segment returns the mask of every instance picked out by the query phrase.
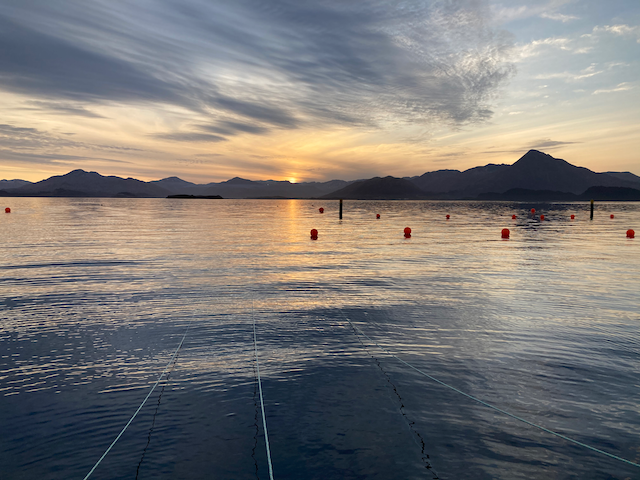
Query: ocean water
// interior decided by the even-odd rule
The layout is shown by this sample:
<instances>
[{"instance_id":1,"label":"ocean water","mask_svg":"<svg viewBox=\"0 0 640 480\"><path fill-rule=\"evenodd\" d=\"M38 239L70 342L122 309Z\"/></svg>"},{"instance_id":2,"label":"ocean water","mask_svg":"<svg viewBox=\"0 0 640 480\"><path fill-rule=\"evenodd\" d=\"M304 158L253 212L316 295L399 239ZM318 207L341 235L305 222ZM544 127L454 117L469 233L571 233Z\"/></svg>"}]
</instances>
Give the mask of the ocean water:
<instances>
[{"instance_id":1,"label":"ocean water","mask_svg":"<svg viewBox=\"0 0 640 480\"><path fill-rule=\"evenodd\" d=\"M384 351L389 352L443 382L527 420L636 463L640 461L640 238L626 239L626 229L640 230L640 203L597 203L594 221L589 220L589 204L469 202L344 201L344 219L339 221L336 201L4 198L12 213L0 216L0 479L83 479L123 428L168 365L167 372L135 418L90 479L268 479L269 471L256 375L254 323L274 479L637 479L640 469L562 440L490 409L416 372ZM543 223L528 213L532 206L547 217ZM501 229L510 228L511 239L501 240ZM311 227L319 230L318 240L308 238ZM412 238L403 238L404 226L412 227Z\"/></svg>"}]
</instances>

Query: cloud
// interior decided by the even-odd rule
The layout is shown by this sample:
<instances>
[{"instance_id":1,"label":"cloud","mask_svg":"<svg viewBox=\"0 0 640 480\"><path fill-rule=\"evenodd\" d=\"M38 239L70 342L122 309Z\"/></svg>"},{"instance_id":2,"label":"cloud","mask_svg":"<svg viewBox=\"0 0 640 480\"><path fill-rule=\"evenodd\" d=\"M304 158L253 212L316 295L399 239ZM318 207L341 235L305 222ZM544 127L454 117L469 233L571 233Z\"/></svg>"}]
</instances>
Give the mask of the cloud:
<instances>
[{"instance_id":1,"label":"cloud","mask_svg":"<svg viewBox=\"0 0 640 480\"><path fill-rule=\"evenodd\" d=\"M270 129L256 125L230 121L220 121L213 125L198 125L195 127L201 130L229 136L235 135L241 133L259 134L260 135L268 133Z\"/></svg>"},{"instance_id":2,"label":"cloud","mask_svg":"<svg viewBox=\"0 0 640 480\"><path fill-rule=\"evenodd\" d=\"M300 0L250 0L230 3L174 0L153 3L153 9L142 3L117 3L105 1L53 4L47 0L36 0L0 9L0 89L59 105L58 111L89 117L92 105L176 106L197 116L197 123L218 126L221 136L240 132L264 134L273 129L351 125L378 129L390 123L423 123L442 122L455 125L484 120L491 116L490 101L515 71L510 61L512 39L507 33L489 27L491 12L476 0L390 2L382 0L359 2ZM193 141L215 141L214 137L204 137L195 130ZM176 133L173 140L188 141Z\"/></svg>"},{"instance_id":3,"label":"cloud","mask_svg":"<svg viewBox=\"0 0 640 480\"><path fill-rule=\"evenodd\" d=\"M179 142L206 142L213 143L220 142L228 140L227 139L218 135L202 133L184 132L179 132L175 133L163 133L151 135L156 139L163 140Z\"/></svg>"},{"instance_id":4,"label":"cloud","mask_svg":"<svg viewBox=\"0 0 640 480\"><path fill-rule=\"evenodd\" d=\"M596 95L606 93L611 93L630 90L634 88L635 87L627 82L624 82L619 84L614 88L608 89L600 89L596 90L591 94Z\"/></svg>"},{"instance_id":5,"label":"cloud","mask_svg":"<svg viewBox=\"0 0 640 480\"><path fill-rule=\"evenodd\" d=\"M4 149L0 149L0 160L6 161L10 161L17 164L36 164L41 165L45 164L54 165L68 165L85 164L89 161L94 161L123 164L132 164L128 161L108 158L83 156L62 154L53 153L49 154L42 154L31 152L18 152Z\"/></svg>"},{"instance_id":6,"label":"cloud","mask_svg":"<svg viewBox=\"0 0 640 480\"><path fill-rule=\"evenodd\" d=\"M27 102L28 107L23 107L22 110L32 110L47 114L79 116L89 118L107 118L88 110L82 105L75 103L62 102L40 101L33 100Z\"/></svg>"},{"instance_id":7,"label":"cloud","mask_svg":"<svg viewBox=\"0 0 640 480\"><path fill-rule=\"evenodd\" d=\"M538 56L550 49L557 49L565 51L571 51L573 40L565 37L550 37L545 39L535 40L527 44L521 45L518 48L518 56L520 60L526 59L530 57Z\"/></svg>"},{"instance_id":8,"label":"cloud","mask_svg":"<svg viewBox=\"0 0 640 480\"><path fill-rule=\"evenodd\" d=\"M597 64L591 64L588 68L583 69L576 73L566 72L560 72L545 74L540 74L533 77L536 79L562 79L568 82L573 82L593 77L603 73L607 70L597 70L596 68Z\"/></svg>"},{"instance_id":9,"label":"cloud","mask_svg":"<svg viewBox=\"0 0 640 480\"><path fill-rule=\"evenodd\" d=\"M561 147L565 145L569 145L578 143L580 142L574 142L556 141L549 139L538 140L533 142L527 149L537 149L535 150L544 149L553 149Z\"/></svg>"},{"instance_id":10,"label":"cloud","mask_svg":"<svg viewBox=\"0 0 640 480\"><path fill-rule=\"evenodd\" d=\"M513 21L521 20L533 17L539 17L557 20L564 22L577 18L571 15L565 15L555 12L568 3L572 3L572 0L550 0L542 2L530 0L526 0L523 5L514 5L517 1L511 0L508 7L501 4L493 4L492 8L496 21L503 23L507 23Z\"/></svg>"},{"instance_id":11,"label":"cloud","mask_svg":"<svg viewBox=\"0 0 640 480\"><path fill-rule=\"evenodd\" d=\"M562 23L566 23L579 18L579 17L573 15L569 15L557 13L549 13L545 12L539 15L541 16L539 17L558 21L561 21Z\"/></svg>"},{"instance_id":12,"label":"cloud","mask_svg":"<svg viewBox=\"0 0 640 480\"><path fill-rule=\"evenodd\" d=\"M104 150L126 152L137 152L145 150L129 147L116 145L94 144L76 141L69 139L68 136L61 136L31 127L18 127L7 124L0 124L0 145L15 152L30 152L29 154L36 151L55 151L67 149ZM59 155L55 158L61 158ZM9 151L5 149L5 153ZM47 158L46 155L42 158Z\"/></svg>"},{"instance_id":13,"label":"cloud","mask_svg":"<svg viewBox=\"0 0 640 480\"><path fill-rule=\"evenodd\" d=\"M604 32L613 34L619 36L623 36L627 35L634 36L637 38L638 43L640 43L640 26L631 26L624 24L616 24L618 25L613 25L597 26L593 28L593 33L602 33Z\"/></svg>"}]
</instances>

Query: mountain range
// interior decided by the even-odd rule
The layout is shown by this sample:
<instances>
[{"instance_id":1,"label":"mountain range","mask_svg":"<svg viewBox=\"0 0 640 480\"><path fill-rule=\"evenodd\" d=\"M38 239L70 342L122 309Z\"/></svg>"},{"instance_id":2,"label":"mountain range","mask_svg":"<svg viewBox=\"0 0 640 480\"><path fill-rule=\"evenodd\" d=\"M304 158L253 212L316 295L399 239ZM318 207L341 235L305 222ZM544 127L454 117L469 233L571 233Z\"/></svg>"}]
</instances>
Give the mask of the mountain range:
<instances>
[{"instance_id":1,"label":"mountain range","mask_svg":"<svg viewBox=\"0 0 640 480\"><path fill-rule=\"evenodd\" d=\"M465 170L441 170L425 173L420 176L400 178L388 176L355 181L334 180L326 182L253 181L237 177L220 183L197 184L173 177L147 182L79 170L33 183L22 180L0 180L0 196L124 197L166 197L170 195L217 196L225 198L327 198L362 199L476 199L499 200L579 200L597 197L602 200L640 200L640 177L629 172L615 172L597 173L583 167L579 167L536 150L530 150L513 164L490 164Z\"/></svg>"}]
</instances>

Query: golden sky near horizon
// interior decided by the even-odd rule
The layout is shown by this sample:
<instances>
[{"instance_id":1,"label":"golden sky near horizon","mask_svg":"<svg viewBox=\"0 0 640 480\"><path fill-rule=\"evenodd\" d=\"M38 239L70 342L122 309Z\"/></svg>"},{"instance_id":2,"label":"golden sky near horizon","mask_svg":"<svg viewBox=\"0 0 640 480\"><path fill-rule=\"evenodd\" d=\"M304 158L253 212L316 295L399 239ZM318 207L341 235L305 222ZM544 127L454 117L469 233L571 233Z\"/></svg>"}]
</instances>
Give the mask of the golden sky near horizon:
<instances>
[{"instance_id":1,"label":"golden sky near horizon","mask_svg":"<svg viewBox=\"0 0 640 480\"><path fill-rule=\"evenodd\" d=\"M608 2L553 0L500 3L467 0L423 2L307 2L247 1L231 5L220 2L181 1L125 3L64 1L55 5L43 0L28 3L10 2L0 6L0 94L4 117L0 121L0 178L36 181L78 168L148 181L173 176L201 184L236 177L298 181L369 178L378 175L411 176L438 169L465 169L489 163L512 163L533 148L595 171L630 171L640 176L640 4L634 0Z\"/></svg>"}]
</instances>

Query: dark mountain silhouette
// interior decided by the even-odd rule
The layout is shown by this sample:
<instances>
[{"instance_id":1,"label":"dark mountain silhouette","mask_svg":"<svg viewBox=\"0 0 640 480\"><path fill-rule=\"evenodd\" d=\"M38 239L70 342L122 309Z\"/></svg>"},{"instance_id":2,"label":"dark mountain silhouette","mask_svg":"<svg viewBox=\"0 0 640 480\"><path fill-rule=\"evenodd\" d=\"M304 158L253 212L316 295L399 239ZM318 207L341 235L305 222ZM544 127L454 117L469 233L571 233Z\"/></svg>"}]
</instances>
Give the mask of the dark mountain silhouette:
<instances>
[{"instance_id":1,"label":"dark mountain silhouette","mask_svg":"<svg viewBox=\"0 0 640 480\"><path fill-rule=\"evenodd\" d=\"M580 194L591 186L603 186L640 188L640 178L628 172L612 174L596 173L586 168L572 165L564 160L555 158L550 155L535 150L531 150L512 165L496 165L492 164L482 167L477 167L461 172L454 170L444 170L426 173L419 177L410 178L416 185L424 190L442 194L442 198L474 198L483 193L503 193L513 189L542 190Z\"/></svg>"},{"instance_id":2,"label":"dark mountain silhouette","mask_svg":"<svg viewBox=\"0 0 640 480\"><path fill-rule=\"evenodd\" d=\"M292 183L288 181L276 181L272 180L262 181L253 181L237 178L228 181L219 183L212 183L204 186L201 194L208 195L220 195L226 198L316 198L343 187L351 182L340 180L334 180L327 182L314 182Z\"/></svg>"},{"instance_id":3,"label":"dark mountain silhouette","mask_svg":"<svg viewBox=\"0 0 640 480\"><path fill-rule=\"evenodd\" d=\"M591 199L601 201L640 201L640 189L636 189L623 187L615 187L598 186L594 187L591 187L578 197L581 200L587 200Z\"/></svg>"},{"instance_id":4,"label":"dark mountain silhouette","mask_svg":"<svg viewBox=\"0 0 640 480\"><path fill-rule=\"evenodd\" d=\"M107 177L94 172L75 170L67 174L32 183L21 180L0 180L0 196L75 196L98 197L165 197L169 195L221 196L225 198L323 198L400 199L477 199L567 200L573 195L581 196L585 191L600 195L602 199L633 199L635 194L620 189L640 189L640 177L628 172L596 173L586 168L574 166L565 161L535 150L530 150L512 165L502 164L491 164L462 171L454 170L440 170L409 178L380 177L352 182L337 180L322 182L291 183L287 181L253 181L237 177L219 183L197 184L175 177L149 182L112 176ZM587 191L592 187L613 187L618 189Z\"/></svg>"},{"instance_id":5,"label":"dark mountain silhouette","mask_svg":"<svg viewBox=\"0 0 640 480\"><path fill-rule=\"evenodd\" d=\"M337 198L350 199L426 199L428 195L409 180L390 176L382 178L378 176L368 180L357 181L339 190L324 196L320 198L333 199Z\"/></svg>"},{"instance_id":6,"label":"dark mountain silhouette","mask_svg":"<svg viewBox=\"0 0 640 480\"><path fill-rule=\"evenodd\" d=\"M632 172L605 172L606 174L614 177L620 179L628 181L632 183L636 183L640 184L640 177L631 173Z\"/></svg>"},{"instance_id":7,"label":"dark mountain silhouette","mask_svg":"<svg viewBox=\"0 0 640 480\"><path fill-rule=\"evenodd\" d=\"M428 172L419 177L413 177L409 179L424 191L431 192L435 194L446 194L441 196L445 198L450 195L455 199L476 196L475 187L489 181L495 174L511 166L504 164L489 164L485 166L472 168L463 172L456 170L441 170L432 172Z\"/></svg>"},{"instance_id":8,"label":"dark mountain silhouette","mask_svg":"<svg viewBox=\"0 0 640 480\"><path fill-rule=\"evenodd\" d=\"M103 176L95 172L89 172L79 169L60 176L54 176L42 181L23 186L9 191L9 195L20 196L47 196L100 197L166 197L170 192L163 188L156 185L131 178L125 179L113 176Z\"/></svg>"},{"instance_id":9,"label":"dark mountain silhouette","mask_svg":"<svg viewBox=\"0 0 640 480\"><path fill-rule=\"evenodd\" d=\"M9 190L21 187L27 185L31 184L32 182L27 181L18 179L15 179L11 180L0 180L0 190Z\"/></svg>"},{"instance_id":10,"label":"dark mountain silhouette","mask_svg":"<svg viewBox=\"0 0 640 480\"><path fill-rule=\"evenodd\" d=\"M175 195L171 195L167 196L167 198L176 199L222 199L222 197L218 195L193 195L181 194L177 194Z\"/></svg>"}]
</instances>

